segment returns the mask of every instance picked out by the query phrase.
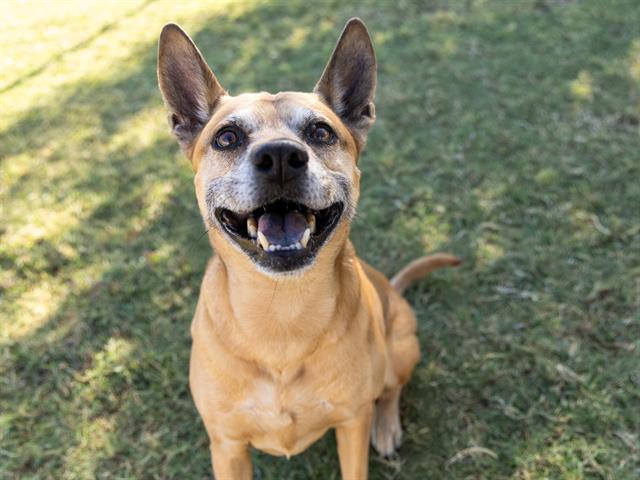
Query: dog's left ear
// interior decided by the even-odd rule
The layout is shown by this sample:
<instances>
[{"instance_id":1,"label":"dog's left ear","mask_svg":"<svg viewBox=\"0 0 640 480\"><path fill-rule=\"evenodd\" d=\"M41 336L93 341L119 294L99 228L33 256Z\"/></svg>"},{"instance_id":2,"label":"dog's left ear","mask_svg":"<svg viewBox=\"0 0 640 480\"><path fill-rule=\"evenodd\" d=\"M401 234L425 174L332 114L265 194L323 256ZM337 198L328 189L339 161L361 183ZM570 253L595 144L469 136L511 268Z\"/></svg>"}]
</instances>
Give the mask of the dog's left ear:
<instances>
[{"instance_id":1,"label":"dog's left ear","mask_svg":"<svg viewBox=\"0 0 640 480\"><path fill-rule=\"evenodd\" d=\"M360 146L364 144L368 130L375 118L374 98L376 85L376 59L372 43L365 25L359 18L353 18L348 21L326 66L321 78L315 87L314 92L320 96L344 122L353 133Z\"/></svg>"},{"instance_id":2,"label":"dog's left ear","mask_svg":"<svg viewBox=\"0 0 640 480\"><path fill-rule=\"evenodd\" d=\"M161 93L170 112L170 122L173 132L184 152L190 156L194 141L209 119L219 98L226 93L219 83L194 43L184 31L176 24L166 24L161 33L159 43L157 71Z\"/></svg>"}]
</instances>

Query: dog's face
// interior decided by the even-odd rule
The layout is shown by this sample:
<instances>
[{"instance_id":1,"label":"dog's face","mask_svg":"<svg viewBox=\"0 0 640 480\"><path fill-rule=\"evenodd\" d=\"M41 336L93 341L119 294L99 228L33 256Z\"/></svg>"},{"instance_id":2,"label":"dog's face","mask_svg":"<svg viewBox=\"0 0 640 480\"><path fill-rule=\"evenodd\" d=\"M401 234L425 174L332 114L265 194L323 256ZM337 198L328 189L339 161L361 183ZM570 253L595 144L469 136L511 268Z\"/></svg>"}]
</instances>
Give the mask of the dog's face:
<instances>
[{"instance_id":1,"label":"dog's face","mask_svg":"<svg viewBox=\"0 0 640 480\"><path fill-rule=\"evenodd\" d=\"M292 272L311 265L321 249L333 242L344 242L359 194L359 174L357 160L375 116L373 102L376 79L374 52L365 26L358 20L351 20L347 25L320 80L312 93L284 92L273 95L265 92L230 96L225 92L188 36L175 25L165 26L160 39L158 73L161 91L171 113L170 122L183 150L190 158L195 171L196 194L203 217L211 233L215 248L222 255L244 255L260 269L269 273Z\"/></svg>"}]
</instances>

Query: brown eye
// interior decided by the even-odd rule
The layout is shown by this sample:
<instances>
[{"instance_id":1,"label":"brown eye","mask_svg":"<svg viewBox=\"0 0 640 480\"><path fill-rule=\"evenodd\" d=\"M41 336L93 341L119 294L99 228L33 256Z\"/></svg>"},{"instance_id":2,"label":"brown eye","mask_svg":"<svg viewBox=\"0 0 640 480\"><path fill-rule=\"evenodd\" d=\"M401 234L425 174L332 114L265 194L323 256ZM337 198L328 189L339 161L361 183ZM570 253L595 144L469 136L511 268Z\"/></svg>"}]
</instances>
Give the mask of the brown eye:
<instances>
[{"instance_id":1,"label":"brown eye","mask_svg":"<svg viewBox=\"0 0 640 480\"><path fill-rule=\"evenodd\" d=\"M308 136L310 140L316 143L327 144L332 144L336 136L329 126L323 123L315 123L310 126L308 132Z\"/></svg>"},{"instance_id":2,"label":"brown eye","mask_svg":"<svg viewBox=\"0 0 640 480\"><path fill-rule=\"evenodd\" d=\"M240 141L239 135L234 129L230 128L225 128L218 133L215 138L215 146L219 149L227 149L232 148L238 145Z\"/></svg>"}]
</instances>

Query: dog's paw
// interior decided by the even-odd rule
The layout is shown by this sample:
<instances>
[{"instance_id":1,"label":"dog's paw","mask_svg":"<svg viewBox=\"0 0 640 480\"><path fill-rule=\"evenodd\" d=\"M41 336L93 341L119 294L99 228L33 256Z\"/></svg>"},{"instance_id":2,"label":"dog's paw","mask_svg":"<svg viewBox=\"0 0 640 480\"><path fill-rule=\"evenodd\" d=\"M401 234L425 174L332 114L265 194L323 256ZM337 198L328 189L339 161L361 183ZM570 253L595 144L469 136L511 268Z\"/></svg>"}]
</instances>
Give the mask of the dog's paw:
<instances>
[{"instance_id":1,"label":"dog's paw","mask_svg":"<svg viewBox=\"0 0 640 480\"><path fill-rule=\"evenodd\" d=\"M379 454L384 457L388 457L392 456L400 445L402 440L402 429L399 414L397 408L380 408L384 405L378 405L375 410L371 432L371 443Z\"/></svg>"}]
</instances>

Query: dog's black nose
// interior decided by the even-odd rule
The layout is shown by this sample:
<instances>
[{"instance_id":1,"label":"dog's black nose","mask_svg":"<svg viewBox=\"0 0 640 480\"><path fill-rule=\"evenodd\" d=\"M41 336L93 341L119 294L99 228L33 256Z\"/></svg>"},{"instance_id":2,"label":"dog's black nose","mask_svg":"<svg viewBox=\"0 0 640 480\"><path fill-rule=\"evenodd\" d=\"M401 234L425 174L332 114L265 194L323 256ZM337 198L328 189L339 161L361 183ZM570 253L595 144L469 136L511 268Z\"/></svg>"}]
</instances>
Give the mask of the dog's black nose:
<instances>
[{"instance_id":1,"label":"dog's black nose","mask_svg":"<svg viewBox=\"0 0 640 480\"><path fill-rule=\"evenodd\" d=\"M308 160L308 155L305 149L295 142L287 140L279 140L264 144L256 149L251 158L256 173L263 176L270 181L278 183L282 186L289 181L299 176L306 171Z\"/></svg>"}]
</instances>

